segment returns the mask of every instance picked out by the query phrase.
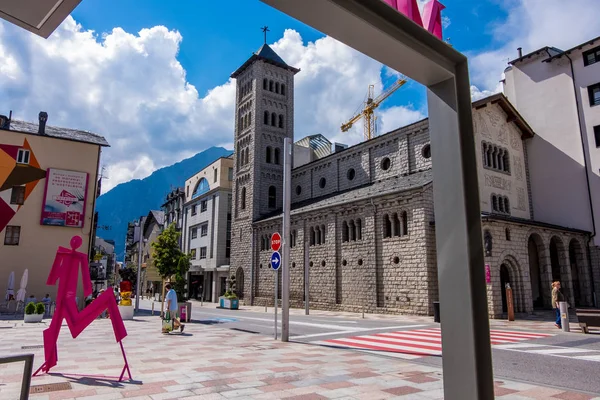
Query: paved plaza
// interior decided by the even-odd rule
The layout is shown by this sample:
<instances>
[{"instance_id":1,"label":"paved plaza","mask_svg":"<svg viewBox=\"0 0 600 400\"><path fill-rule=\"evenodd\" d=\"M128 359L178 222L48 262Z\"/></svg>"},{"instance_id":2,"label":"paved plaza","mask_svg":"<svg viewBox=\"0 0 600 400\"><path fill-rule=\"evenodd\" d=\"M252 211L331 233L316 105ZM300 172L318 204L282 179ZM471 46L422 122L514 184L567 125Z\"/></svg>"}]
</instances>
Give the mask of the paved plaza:
<instances>
[{"instance_id":1,"label":"paved plaza","mask_svg":"<svg viewBox=\"0 0 600 400\"><path fill-rule=\"evenodd\" d=\"M62 328L59 343L59 362L49 375L34 377L32 381L32 399L173 399L366 399L370 400L394 398L421 399L443 399L442 370L438 367L346 349L341 349L304 343L282 343L267 336L227 328L220 324L192 322L187 324L184 334L160 334L160 319L156 316L144 315L126 323L128 335L124 342L134 381L117 382L123 363L118 344L114 340L109 319L97 320L76 340L72 339L66 326ZM0 355L35 353L34 370L43 363L42 332L49 320L41 324L28 324L16 320L0 322ZM576 392L554 387L541 387L526 383L496 378L495 391L497 397L505 399L548 399L579 400L600 399L592 394ZM0 365L0 400L18 399L23 365Z\"/></svg>"}]
</instances>

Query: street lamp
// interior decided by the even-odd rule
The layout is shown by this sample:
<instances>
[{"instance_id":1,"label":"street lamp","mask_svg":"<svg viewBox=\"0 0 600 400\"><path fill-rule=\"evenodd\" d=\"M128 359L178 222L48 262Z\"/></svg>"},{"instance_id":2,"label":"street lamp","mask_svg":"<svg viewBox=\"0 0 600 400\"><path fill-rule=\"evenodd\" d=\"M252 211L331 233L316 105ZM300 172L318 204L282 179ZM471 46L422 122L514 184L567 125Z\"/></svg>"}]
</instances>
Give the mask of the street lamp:
<instances>
[{"instance_id":1,"label":"street lamp","mask_svg":"<svg viewBox=\"0 0 600 400\"><path fill-rule=\"evenodd\" d=\"M147 239L142 237L141 227L138 222L139 233L140 237L138 243L138 257L137 276L136 289L136 293L135 312L139 311L140 286L141 272L142 245L142 240L145 245L147 243Z\"/></svg>"}]
</instances>

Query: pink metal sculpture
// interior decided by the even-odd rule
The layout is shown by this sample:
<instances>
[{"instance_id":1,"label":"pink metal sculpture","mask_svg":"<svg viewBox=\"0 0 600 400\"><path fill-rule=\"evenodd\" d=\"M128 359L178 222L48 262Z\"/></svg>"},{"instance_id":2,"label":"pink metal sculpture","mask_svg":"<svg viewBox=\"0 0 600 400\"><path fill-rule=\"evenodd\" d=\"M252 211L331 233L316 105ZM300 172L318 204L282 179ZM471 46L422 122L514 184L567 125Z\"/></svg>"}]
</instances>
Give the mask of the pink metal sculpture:
<instances>
[{"instance_id":1,"label":"pink metal sculpture","mask_svg":"<svg viewBox=\"0 0 600 400\"><path fill-rule=\"evenodd\" d=\"M422 18L417 5L417 0L382 0L386 3L399 12L403 14L420 26L423 27L439 39L442 39L442 32L441 11L446 7L437 0L430 0L424 7L423 18Z\"/></svg>"},{"instance_id":2,"label":"pink metal sculpture","mask_svg":"<svg viewBox=\"0 0 600 400\"><path fill-rule=\"evenodd\" d=\"M124 366L118 381L122 380L126 370L130 380L132 379L122 341L127 336L127 332L117 306L116 300L112 290L107 290L81 311L77 310L76 295L79 272L81 268L84 293L86 297L92 294L92 287L87 258L87 254L76 251L82 245L82 238L74 235L70 242L71 249L59 247L51 270L47 280L47 285L54 286L58 280L58 286L55 311L49 327L43 332L44 342L45 362L33 375L37 375L40 371L47 372L57 364L58 357L57 342L60 331L62 320L66 319L67 324L73 338L75 338L100 315L108 308L115 337L120 346L124 361Z\"/></svg>"}]
</instances>

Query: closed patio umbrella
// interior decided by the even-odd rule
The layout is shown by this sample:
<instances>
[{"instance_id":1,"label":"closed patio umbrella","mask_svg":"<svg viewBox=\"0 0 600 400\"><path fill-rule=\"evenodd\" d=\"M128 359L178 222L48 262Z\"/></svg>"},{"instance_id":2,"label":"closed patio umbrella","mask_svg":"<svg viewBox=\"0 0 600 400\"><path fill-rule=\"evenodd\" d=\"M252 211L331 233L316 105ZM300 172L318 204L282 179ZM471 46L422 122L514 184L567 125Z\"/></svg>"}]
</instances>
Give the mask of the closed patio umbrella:
<instances>
[{"instance_id":1,"label":"closed patio umbrella","mask_svg":"<svg viewBox=\"0 0 600 400\"><path fill-rule=\"evenodd\" d=\"M21 279L20 286L20 288L17 293L17 297L16 300L19 301L25 301L27 282L28 284L28 269L25 269L25 270Z\"/></svg>"},{"instance_id":2,"label":"closed patio umbrella","mask_svg":"<svg viewBox=\"0 0 600 400\"><path fill-rule=\"evenodd\" d=\"M5 300L9 301L11 294L14 298L14 271L13 271L9 274L7 288L5 299Z\"/></svg>"}]
</instances>

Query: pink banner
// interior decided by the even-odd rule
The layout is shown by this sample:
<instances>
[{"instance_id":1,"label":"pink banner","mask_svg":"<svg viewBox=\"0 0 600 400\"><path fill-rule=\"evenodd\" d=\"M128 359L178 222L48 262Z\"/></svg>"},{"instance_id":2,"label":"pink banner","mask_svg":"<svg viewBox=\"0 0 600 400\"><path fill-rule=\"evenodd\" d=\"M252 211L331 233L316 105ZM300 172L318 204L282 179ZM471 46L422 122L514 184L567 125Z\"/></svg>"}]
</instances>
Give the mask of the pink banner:
<instances>
[{"instance_id":1,"label":"pink banner","mask_svg":"<svg viewBox=\"0 0 600 400\"><path fill-rule=\"evenodd\" d=\"M489 264L485 264L485 271L486 283L491 283L491 269Z\"/></svg>"},{"instance_id":2,"label":"pink banner","mask_svg":"<svg viewBox=\"0 0 600 400\"><path fill-rule=\"evenodd\" d=\"M82 228L84 224L88 183L88 173L82 172L54 169L50 168L47 173L46 184L41 219L41 225L65 226L69 227Z\"/></svg>"}]
</instances>

